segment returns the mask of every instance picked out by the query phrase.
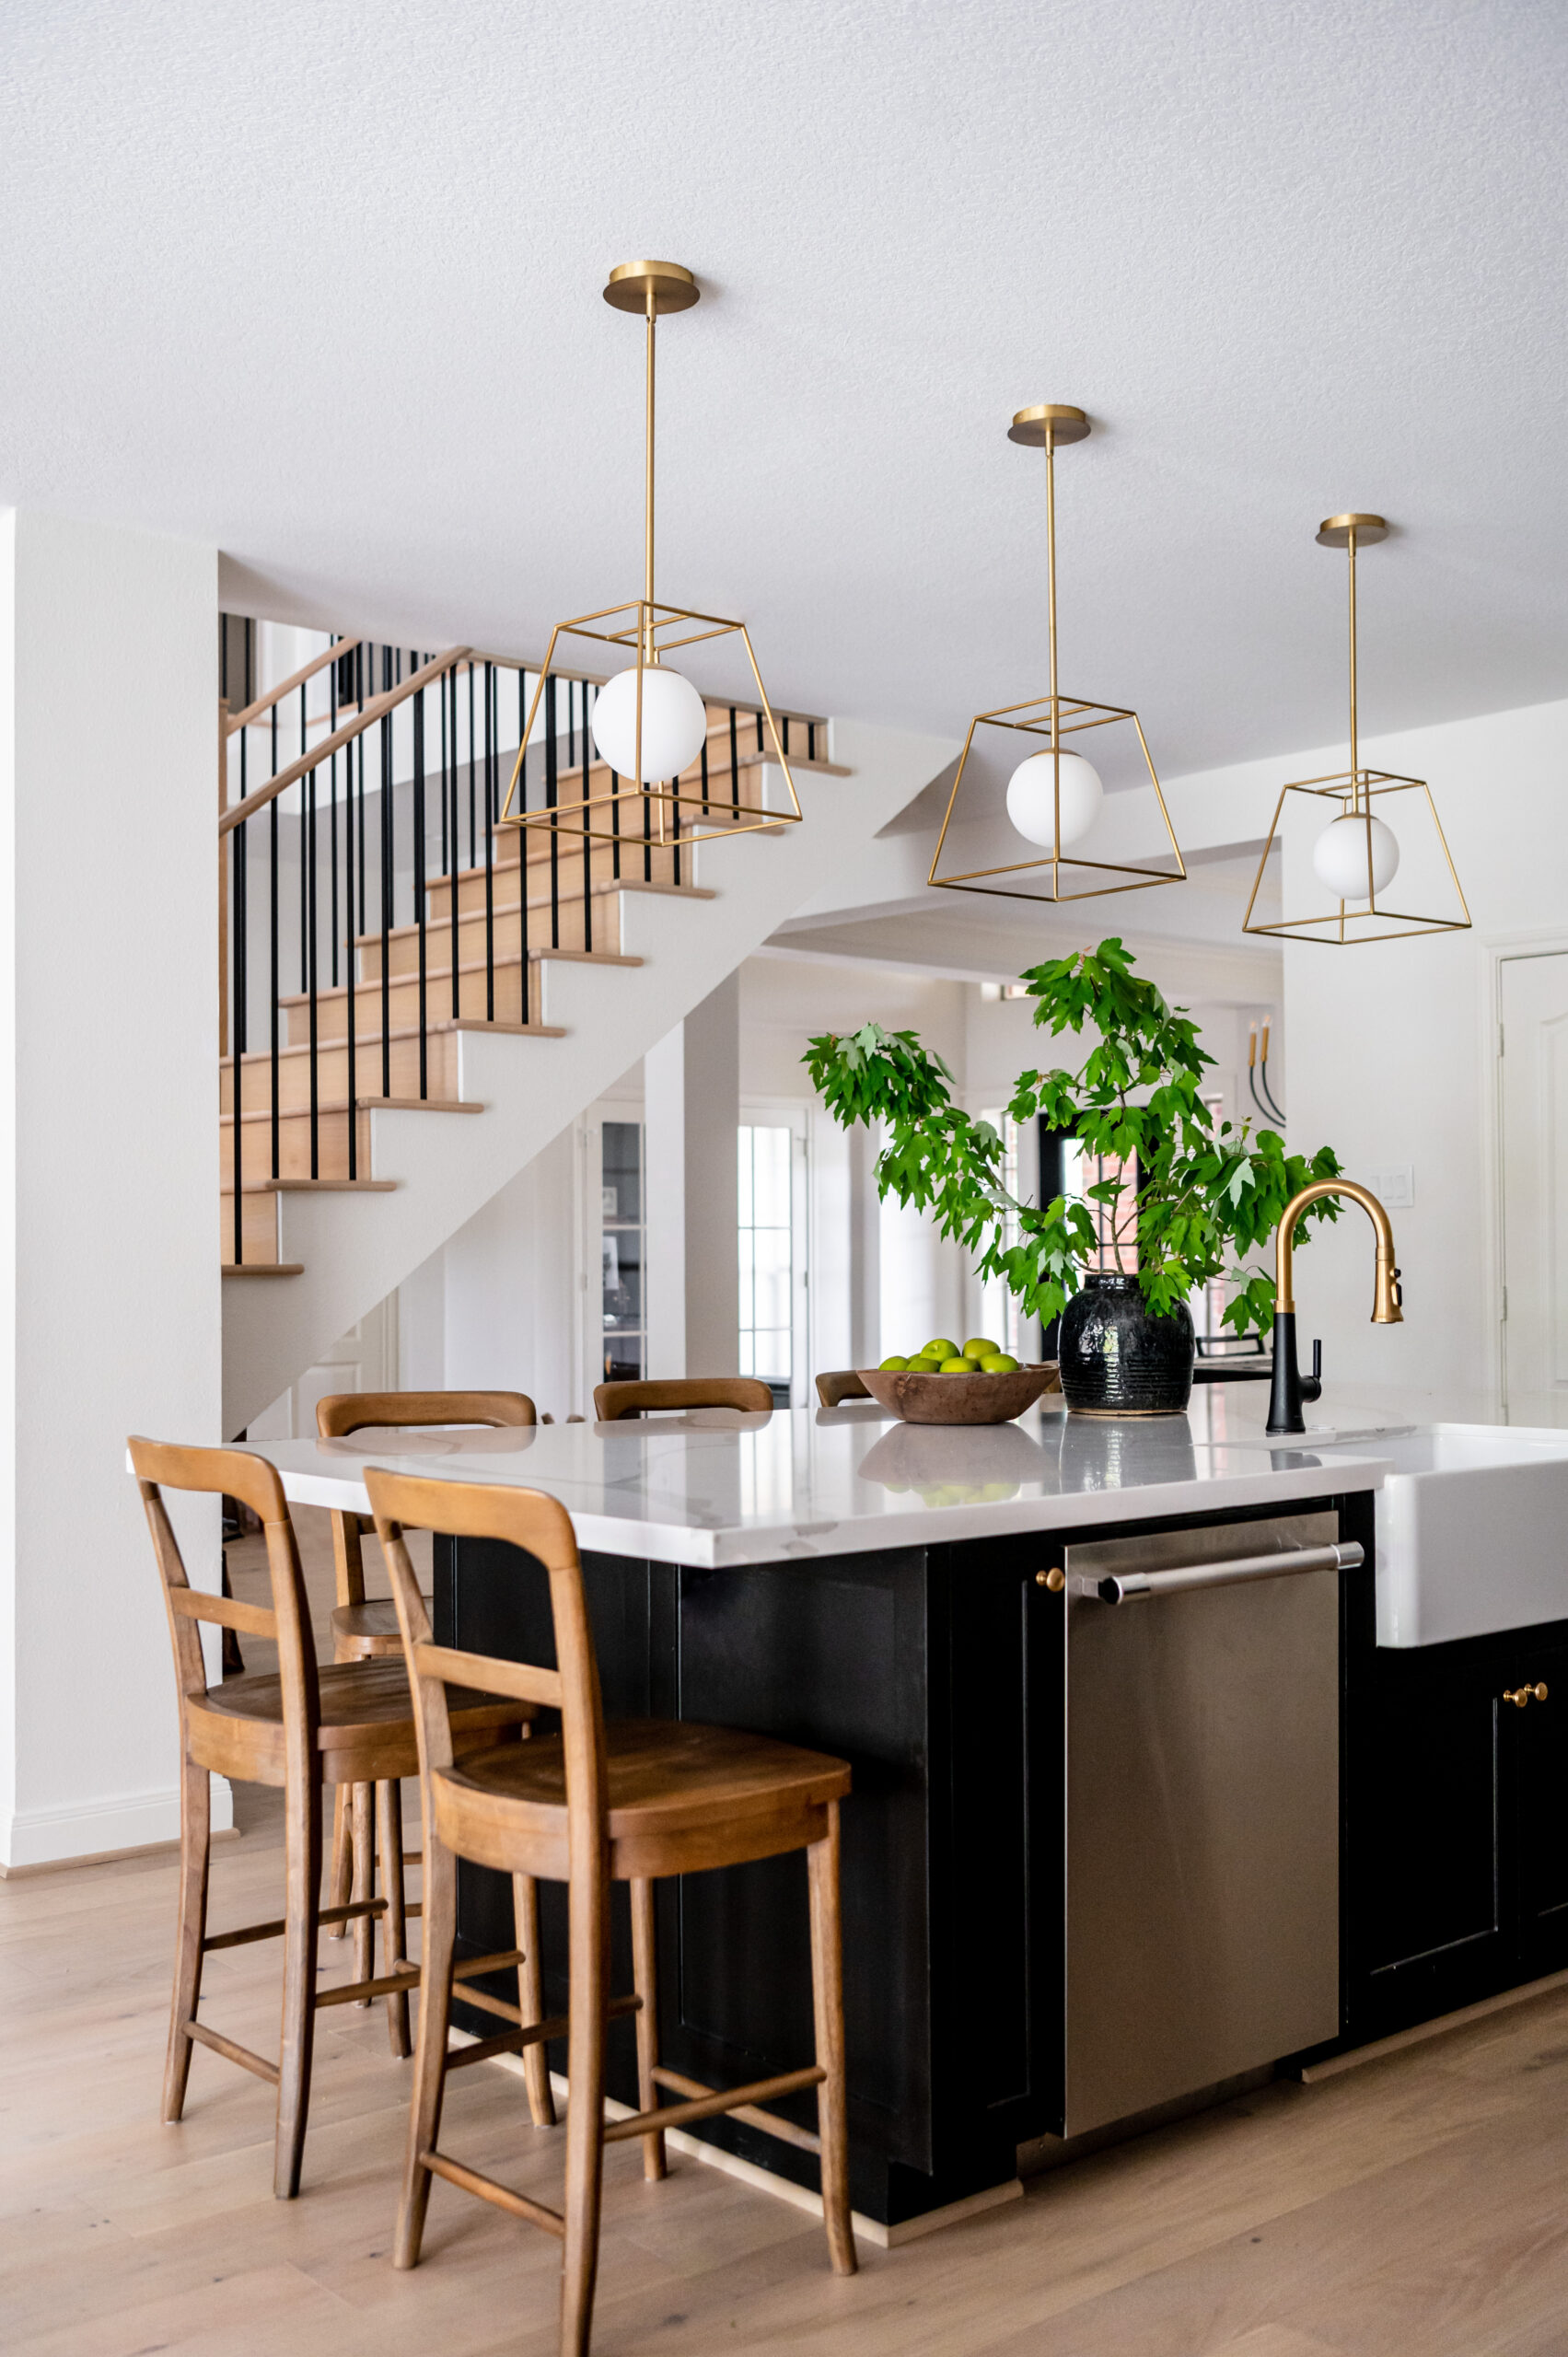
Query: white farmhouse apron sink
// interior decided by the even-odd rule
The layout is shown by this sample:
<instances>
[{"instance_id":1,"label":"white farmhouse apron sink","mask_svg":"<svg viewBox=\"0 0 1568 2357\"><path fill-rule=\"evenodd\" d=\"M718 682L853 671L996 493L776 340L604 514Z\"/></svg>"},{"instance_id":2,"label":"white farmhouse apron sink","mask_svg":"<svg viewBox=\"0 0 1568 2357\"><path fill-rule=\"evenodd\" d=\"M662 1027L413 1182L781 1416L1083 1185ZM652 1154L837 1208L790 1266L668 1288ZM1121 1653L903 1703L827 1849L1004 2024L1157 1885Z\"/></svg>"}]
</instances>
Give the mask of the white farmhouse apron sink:
<instances>
[{"instance_id":1,"label":"white farmhouse apron sink","mask_svg":"<svg viewBox=\"0 0 1568 2357\"><path fill-rule=\"evenodd\" d=\"M1391 1469L1376 1499L1377 1643L1388 1647L1417 1647L1568 1619L1568 1430L1438 1423L1358 1440L1312 1443L1321 1456L1376 1454Z\"/></svg>"}]
</instances>

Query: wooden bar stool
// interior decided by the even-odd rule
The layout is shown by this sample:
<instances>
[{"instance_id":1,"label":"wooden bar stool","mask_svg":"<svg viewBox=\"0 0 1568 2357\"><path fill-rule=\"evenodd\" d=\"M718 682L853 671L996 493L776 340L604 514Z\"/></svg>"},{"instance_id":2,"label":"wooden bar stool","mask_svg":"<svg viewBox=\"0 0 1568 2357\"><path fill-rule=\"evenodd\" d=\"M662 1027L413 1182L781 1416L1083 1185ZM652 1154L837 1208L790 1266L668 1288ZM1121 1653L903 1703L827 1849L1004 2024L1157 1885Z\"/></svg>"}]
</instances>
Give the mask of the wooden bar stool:
<instances>
[{"instance_id":1,"label":"wooden bar stool","mask_svg":"<svg viewBox=\"0 0 1568 2357\"><path fill-rule=\"evenodd\" d=\"M725 1407L747 1412L772 1413L774 1403L769 1386L759 1379L740 1376L721 1376L703 1378L635 1380L607 1383L595 1387L594 1398L596 1420L609 1422L649 1411Z\"/></svg>"},{"instance_id":2,"label":"wooden bar stool","mask_svg":"<svg viewBox=\"0 0 1568 2357\"><path fill-rule=\"evenodd\" d=\"M496 1391L408 1392L327 1395L317 1403L318 1436L337 1439L367 1429L476 1426L494 1429L532 1427L536 1423L535 1402L522 1393ZM366 1600L361 1537L374 1528L370 1517L335 1509L331 1515L337 1597L331 1618L335 1662L402 1657L402 1642L391 1599ZM384 1851L395 1841L403 1864L419 1863L418 1854L402 1852L401 1791L396 1784L339 1786L335 1792L330 1892L333 1910L368 1895L373 1850L372 1810L381 1821ZM370 1977L373 1928L368 1917L343 1918L331 1925L327 1936L342 1940L353 1922L356 1978ZM553 2120L547 2073L530 2061L529 2090L540 2125ZM389 2030L395 2054L409 2053L406 1998L389 2011ZM531 1959L537 1956L537 1933L527 1899L521 1905L517 1937Z\"/></svg>"},{"instance_id":3,"label":"wooden bar stool","mask_svg":"<svg viewBox=\"0 0 1568 2357\"><path fill-rule=\"evenodd\" d=\"M418 1772L412 1700L401 1663L384 1661L317 1667L296 1538L281 1482L271 1463L246 1451L167 1446L134 1436L128 1446L150 1526L167 1608L175 1662L181 1748L180 1888L176 1965L163 2099L165 2121L181 2117L193 2042L202 2044L277 2086L273 2191L284 2200L297 2192L308 2110L316 2008L385 1996L407 2016L407 1993L421 1975L406 1963L401 1855L389 1842L383 1855L384 1898L369 1892L345 1906L320 1910L321 1782L374 1784ZM286 1910L280 1919L209 1935L206 1929L210 1840L210 1776L283 1787L285 1809ZM234 1495L263 1522L273 1601L270 1608L192 1589L162 1496L165 1489ZM210 1952L278 1936L285 1942L281 2057L276 2065L198 2021L203 1962ZM389 1970L334 1989L316 1988L318 1925L322 1922L385 1917ZM276 1642L280 1670L235 1678L209 1689L197 1624L203 1620ZM532 1714L516 1701L466 1691L451 1714L455 1750L490 1748ZM518 1950L460 1968L460 1976L521 1963Z\"/></svg>"},{"instance_id":4,"label":"wooden bar stool","mask_svg":"<svg viewBox=\"0 0 1568 2357\"><path fill-rule=\"evenodd\" d=\"M402 1624L419 1724L425 1867L424 1960L414 2087L394 2260L401 2268L417 2264L433 2174L562 2237L562 2357L587 2357L597 2263L604 2143L641 2137L645 2177L664 2176L664 2131L726 2112L819 2155L828 2248L835 2272L855 2270L849 2207L839 1896L839 1805L852 1781L845 1763L761 1736L680 1721L605 1722L573 1524L561 1504L540 1492L425 1480L369 1468L365 1474ZM569 2079L563 2213L505 2187L439 2149L446 2071L506 2040L447 2052L459 1859L568 1884L569 2014L518 2027L519 2046L567 2038ZM804 1850L807 1855L817 2060L815 2065L723 2092L659 2067L652 1884L657 1879ZM402 1536L409 1527L505 1542L530 1553L549 1573L557 1670L437 1647ZM561 1733L457 1758L448 1705L452 1686L478 1678L521 1701L560 1710ZM607 2127L602 2115L607 2019L629 2012L636 2014L640 2112ZM631 1884L634 1992L610 1999L610 1884ZM761 2107L811 2084L818 2088L818 2137ZM660 2088L684 2099L660 2106Z\"/></svg>"}]
</instances>

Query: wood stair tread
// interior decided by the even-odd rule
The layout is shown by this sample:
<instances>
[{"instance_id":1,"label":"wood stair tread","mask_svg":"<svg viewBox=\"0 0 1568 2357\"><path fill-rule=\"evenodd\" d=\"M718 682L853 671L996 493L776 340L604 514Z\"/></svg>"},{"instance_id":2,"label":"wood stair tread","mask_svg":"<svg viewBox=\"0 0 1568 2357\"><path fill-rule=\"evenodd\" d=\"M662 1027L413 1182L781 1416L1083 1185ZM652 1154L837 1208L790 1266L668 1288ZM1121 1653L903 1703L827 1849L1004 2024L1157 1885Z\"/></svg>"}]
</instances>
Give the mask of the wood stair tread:
<instances>
[{"instance_id":1,"label":"wood stair tread","mask_svg":"<svg viewBox=\"0 0 1568 2357\"><path fill-rule=\"evenodd\" d=\"M292 1277L305 1273L305 1264L268 1262L261 1261L238 1263L226 1261L220 1264L221 1275L241 1278L264 1277Z\"/></svg>"},{"instance_id":2,"label":"wood stair tread","mask_svg":"<svg viewBox=\"0 0 1568 2357\"><path fill-rule=\"evenodd\" d=\"M568 1037L566 1027L486 1020L479 1016L444 1017L428 1021L424 1029L426 1038L459 1031L491 1031L545 1039ZM286 1045L281 1043L276 1052L280 1061L311 1054L311 1042L307 1041ZM354 1032L355 1051L383 1045L381 1031ZM271 1063L273 1051L270 1048L244 1051L243 1064L250 1067ZM419 1027L415 1024L395 1028L386 1036L389 1041L419 1039ZM347 1047L347 1037L317 1042L318 1054L343 1052ZM220 1070L231 1070L234 1061L232 1054L220 1058ZM379 981L359 986L363 989L379 989ZM291 1109L308 1114L308 1109ZM384 1105L390 1100L370 1100Z\"/></svg>"},{"instance_id":3,"label":"wood stair tread","mask_svg":"<svg viewBox=\"0 0 1568 2357\"><path fill-rule=\"evenodd\" d=\"M269 1178L242 1181L241 1192L245 1194L394 1191L401 1182L389 1179L361 1178L348 1179ZM233 1188L231 1180L221 1187L222 1195L232 1197Z\"/></svg>"},{"instance_id":4,"label":"wood stair tread","mask_svg":"<svg viewBox=\"0 0 1568 2357\"><path fill-rule=\"evenodd\" d=\"M355 1110L394 1109L478 1114L486 1109L483 1100L361 1096L354 1100ZM317 1119L341 1118L351 1110L347 1099L320 1100L316 1109ZM279 1121L309 1121L312 1118L310 1107L279 1109ZM242 1123L270 1122L273 1117L270 1106L246 1111L241 1116ZM220 1124L225 1127L233 1125L232 1110L220 1113Z\"/></svg>"},{"instance_id":5,"label":"wood stair tread","mask_svg":"<svg viewBox=\"0 0 1568 2357\"><path fill-rule=\"evenodd\" d=\"M640 968L645 961L639 956L606 951L544 947L527 951L528 964L550 962L586 962ZM487 962L483 958L460 962L458 976L514 970L524 963L522 953L506 952ZM348 985L341 984L317 990L316 1003L319 1006L347 998ZM448 964L437 967L427 965L424 978L427 990L440 981L451 981L452 969ZM417 970L387 976L389 991L417 985L419 976ZM360 995L380 995L383 978L378 975L356 981L354 991ZM281 1008L308 1007L311 999L308 993L279 994L278 1004ZM319 1041L320 1047L343 1045L339 1039ZM429 1022L427 1031L437 1029L437 1023ZM415 926L404 930L417 934Z\"/></svg>"}]
</instances>

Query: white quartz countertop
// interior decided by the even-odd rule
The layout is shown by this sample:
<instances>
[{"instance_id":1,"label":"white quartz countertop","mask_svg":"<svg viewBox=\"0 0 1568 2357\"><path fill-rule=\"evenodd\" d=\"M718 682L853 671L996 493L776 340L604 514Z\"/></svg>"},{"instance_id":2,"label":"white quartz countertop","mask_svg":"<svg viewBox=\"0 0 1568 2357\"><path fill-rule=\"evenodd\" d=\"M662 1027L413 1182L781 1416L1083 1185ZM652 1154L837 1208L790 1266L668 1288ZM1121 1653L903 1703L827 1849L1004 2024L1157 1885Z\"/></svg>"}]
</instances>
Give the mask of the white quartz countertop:
<instances>
[{"instance_id":1,"label":"white quartz countertop","mask_svg":"<svg viewBox=\"0 0 1568 2357\"><path fill-rule=\"evenodd\" d=\"M569 1509L581 1548L711 1568L1258 1506L1266 1508L1330 1492L1377 1490L1388 1469L1369 1436L1364 1456L1345 1450L1358 1434L1346 1428L1332 1458L1315 1453L1311 1435L1283 1445L1262 1434L1266 1386L1213 1386L1197 1394L1186 1418L1109 1420L1070 1417L1045 1403L1011 1424L974 1428L905 1425L869 1402L751 1416L719 1411L613 1424L546 1425L519 1431L367 1432L343 1441L261 1441L244 1444L276 1465L293 1504L367 1511L363 1469L377 1464L439 1479L540 1488Z\"/></svg>"}]
</instances>

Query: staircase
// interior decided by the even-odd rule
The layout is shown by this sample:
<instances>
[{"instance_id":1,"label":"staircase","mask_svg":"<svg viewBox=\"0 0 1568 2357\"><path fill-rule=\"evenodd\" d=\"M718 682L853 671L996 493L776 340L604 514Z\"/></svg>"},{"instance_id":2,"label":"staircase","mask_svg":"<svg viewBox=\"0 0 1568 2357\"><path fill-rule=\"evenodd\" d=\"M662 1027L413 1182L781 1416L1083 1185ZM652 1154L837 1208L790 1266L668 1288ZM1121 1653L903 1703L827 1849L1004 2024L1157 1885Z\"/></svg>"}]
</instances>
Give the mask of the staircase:
<instances>
[{"instance_id":1,"label":"staircase","mask_svg":"<svg viewBox=\"0 0 1568 2357\"><path fill-rule=\"evenodd\" d=\"M353 641L224 722L231 752L224 772L226 999L220 1104L225 1260L225 1426L236 1433L453 1233L813 893L826 857L852 856L953 757L947 742L791 714L777 720L806 823L743 824L738 811L781 808L784 781L755 707L710 704L708 744L679 786L694 799L676 832L656 793L632 793L594 757L588 732L593 680L547 681L542 739L531 737L523 783L528 808L556 814L546 831L498 823L535 671L462 649L428 659ZM586 798L614 795L588 835ZM698 844L689 839L692 816L715 831Z\"/></svg>"}]
</instances>

